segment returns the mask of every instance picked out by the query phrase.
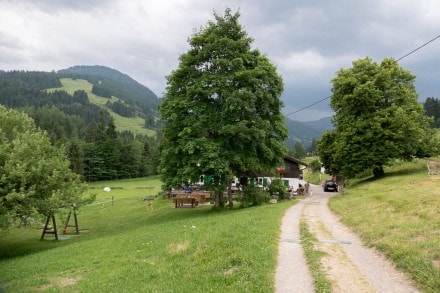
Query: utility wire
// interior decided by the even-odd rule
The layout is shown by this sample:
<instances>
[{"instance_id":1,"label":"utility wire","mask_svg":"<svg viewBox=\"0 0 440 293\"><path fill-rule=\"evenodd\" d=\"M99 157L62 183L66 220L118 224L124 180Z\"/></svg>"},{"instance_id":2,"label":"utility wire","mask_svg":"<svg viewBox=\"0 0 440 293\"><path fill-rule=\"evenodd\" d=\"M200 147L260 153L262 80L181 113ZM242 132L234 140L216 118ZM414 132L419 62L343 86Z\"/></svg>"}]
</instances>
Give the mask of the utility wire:
<instances>
[{"instance_id":1,"label":"utility wire","mask_svg":"<svg viewBox=\"0 0 440 293\"><path fill-rule=\"evenodd\" d=\"M396 60L397 62L405 58L419 50L432 42L440 38L440 35L439 35L434 38L423 44L415 49L404 55ZM320 100L302 108L293 112L289 113L285 115L286 117L293 114L300 112L315 105L324 101L330 98L331 98L331 95Z\"/></svg>"},{"instance_id":2,"label":"utility wire","mask_svg":"<svg viewBox=\"0 0 440 293\"><path fill-rule=\"evenodd\" d=\"M397 61L399 61L410 55L414 53L420 49L424 47L430 43L434 41L439 38L440 38L440 35L439 35L427 42L415 49L403 56L396 60Z\"/></svg>"},{"instance_id":3,"label":"utility wire","mask_svg":"<svg viewBox=\"0 0 440 293\"><path fill-rule=\"evenodd\" d=\"M300 109L285 115L286 116L287 116L297 113L313 106L321 102L330 98L332 96L327 96L329 97L326 97L314 103L304 107Z\"/></svg>"}]
</instances>

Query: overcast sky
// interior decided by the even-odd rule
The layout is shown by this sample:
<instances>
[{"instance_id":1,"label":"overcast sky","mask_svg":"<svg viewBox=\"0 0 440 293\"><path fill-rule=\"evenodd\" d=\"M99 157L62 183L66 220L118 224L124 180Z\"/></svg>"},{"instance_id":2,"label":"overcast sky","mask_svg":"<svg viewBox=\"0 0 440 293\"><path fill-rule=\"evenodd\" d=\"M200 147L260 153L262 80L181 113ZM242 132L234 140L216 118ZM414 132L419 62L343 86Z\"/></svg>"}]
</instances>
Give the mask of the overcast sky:
<instances>
[{"instance_id":1,"label":"overcast sky","mask_svg":"<svg viewBox=\"0 0 440 293\"><path fill-rule=\"evenodd\" d=\"M240 11L240 22L248 35L254 39L253 46L268 56L284 79L285 89L282 98L285 104L284 113L288 114L330 96L331 80L339 69L351 67L352 61L368 56L378 63L387 57L399 58L427 42L440 35L440 0L368 0L363 1L349 0L202 0L87 0L58 0L20 1L0 0L0 70L24 70L55 71L77 65L104 65L125 73L152 90L161 98L166 86L165 76L178 66L178 57L189 49L187 40L192 34L213 19L213 11L223 14L226 7ZM416 84L420 102L429 97L440 97L440 38L398 62L417 76ZM333 115L326 100L310 108L288 116L292 119L306 121Z\"/></svg>"}]
</instances>

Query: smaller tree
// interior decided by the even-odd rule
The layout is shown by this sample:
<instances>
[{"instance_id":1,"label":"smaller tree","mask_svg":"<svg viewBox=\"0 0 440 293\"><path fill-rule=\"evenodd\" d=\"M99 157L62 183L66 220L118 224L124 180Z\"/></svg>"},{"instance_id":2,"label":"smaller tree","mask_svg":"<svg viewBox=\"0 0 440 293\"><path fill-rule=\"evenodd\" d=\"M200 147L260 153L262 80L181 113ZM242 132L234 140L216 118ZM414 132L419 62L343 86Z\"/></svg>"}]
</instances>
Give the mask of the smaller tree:
<instances>
[{"instance_id":1,"label":"smaller tree","mask_svg":"<svg viewBox=\"0 0 440 293\"><path fill-rule=\"evenodd\" d=\"M425 111L427 115L433 118L433 122L431 123L431 127L436 128L440 128L440 99L431 97L428 97L425 102L423 106Z\"/></svg>"},{"instance_id":2,"label":"smaller tree","mask_svg":"<svg viewBox=\"0 0 440 293\"><path fill-rule=\"evenodd\" d=\"M318 143L317 139L313 139L311 145L307 148L307 152L311 154L309 155L315 156L317 152L317 143Z\"/></svg>"},{"instance_id":3,"label":"smaller tree","mask_svg":"<svg viewBox=\"0 0 440 293\"><path fill-rule=\"evenodd\" d=\"M335 141L335 137L336 135L334 130L327 130L322 136L318 143L318 149L320 160L327 173L332 174L340 174L340 166L338 166L338 162L335 160L333 155L336 142Z\"/></svg>"},{"instance_id":4,"label":"smaller tree","mask_svg":"<svg viewBox=\"0 0 440 293\"><path fill-rule=\"evenodd\" d=\"M301 159L305 157L306 155L306 151L301 143L297 142L296 142L293 147L293 148L289 150L289 155L290 155L298 159Z\"/></svg>"},{"instance_id":5,"label":"smaller tree","mask_svg":"<svg viewBox=\"0 0 440 293\"><path fill-rule=\"evenodd\" d=\"M93 200L93 196L87 199L82 196L85 186L80 180L79 176L71 171L69 167L70 163L65 153L65 149L54 147L46 133L37 130L31 119L26 114L0 107L0 224L3 229L7 228L16 217L33 217L38 214L50 217L62 209L70 209L75 203L77 207Z\"/></svg>"},{"instance_id":6,"label":"smaller tree","mask_svg":"<svg viewBox=\"0 0 440 293\"><path fill-rule=\"evenodd\" d=\"M379 65L368 58L354 61L352 68L339 70L336 77L332 81L333 85L332 90L331 106L335 112L333 119L335 129L324 134L319 145L319 152L326 169L335 174L350 176L366 171L372 171L376 178L384 174L383 166L395 159L409 159L429 155L430 147L429 118L425 115L422 107L417 100L417 95L414 84L415 77L408 71L400 67L396 61L390 58L384 59Z\"/></svg>"},{"instance_id":7,"label":"smaller tree","mask_svg":"<svg viewBox=\"0 0 440 293\"><path fill-rule=\"evenodd\" d=\"M309 165L312 172L320 172L321 170L321 162L318 160L316 159L311 162L310 163Z\"/></svg>"}]
</instances>

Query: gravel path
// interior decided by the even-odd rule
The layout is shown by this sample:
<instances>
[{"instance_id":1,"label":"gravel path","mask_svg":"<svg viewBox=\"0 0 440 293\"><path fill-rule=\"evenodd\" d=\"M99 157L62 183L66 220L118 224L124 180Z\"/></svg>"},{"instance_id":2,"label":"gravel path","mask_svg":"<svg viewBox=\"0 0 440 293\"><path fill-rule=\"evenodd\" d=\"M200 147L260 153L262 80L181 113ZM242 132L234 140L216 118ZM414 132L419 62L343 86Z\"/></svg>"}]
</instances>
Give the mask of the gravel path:
<instances>
[{"instance_id":1,"label":"gravel path","mask_svg":"<svg viewBox=\"0 0 440 293\"><path fill-rule=\"evenodd\" d=\"M316 185L312 187L313 194L300 201L297 205L291 207L285 214L282 221L281 233L279 247L278 265L275 277L275 286L276 292L283 293L302 292L300 293L314 292L313 282L308 269L300 241L299 230L299 221L302 219L306 221L311 232L316 236L319 241L317 248L327 254L321 261L327 277L332 281L332 292L419 292L405 277L402 273L396 270L392 263L374 249L363 246L361 240L345 226L341 224L337 217L330 211L327 204L330 197L336 194L323 192L321 187Z\"/></svg>"}]
</instances>

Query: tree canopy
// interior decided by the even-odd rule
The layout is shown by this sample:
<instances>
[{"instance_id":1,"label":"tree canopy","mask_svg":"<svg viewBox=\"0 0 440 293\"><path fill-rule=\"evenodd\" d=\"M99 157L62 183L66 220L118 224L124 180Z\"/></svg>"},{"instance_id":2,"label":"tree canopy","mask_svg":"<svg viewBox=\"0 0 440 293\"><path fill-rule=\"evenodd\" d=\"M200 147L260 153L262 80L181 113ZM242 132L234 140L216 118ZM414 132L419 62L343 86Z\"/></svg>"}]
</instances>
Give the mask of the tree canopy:
<instances>
[{"instance_id":1,"label":"tree canopy","mask_svg":"<svg viewBox=\"0 0 440 293\"><path fill-rule=\"evenodd\" d=\"M430 138L429 127L429 119L424 113L423 107L417 101L417 93L414 85L415 77L408 71L400 67L396 61L390 58L385 59L379 64L368 58L353 61L352 68L339 70L332 82L331 108L335 111L333 118L335 129L324 134L319 144L319 152L326 169L335 174L350 176L366 171L372 171L375 176L383 175L383 167L393 159L409 159L415 156L424 156L429 154L429 142Z\"/></svg>"},{"instance_id":2,"label":"tree canopy","mask_svg":"<svg viewBox=\"0 0 440 293\"><path fill-rule=\"evenodd\" d=\"M82 197L84 186L81 182L79 176L69 169L70 163L65 154L63 148L58 148L52 145L46 133L36 129L32 119L25 114L0 106L0 224L1 228L7 228L15 217L31 217L37 214L50 216L63 208L71 208L74 203L79 205L93 199L86 199Z\"/></svg>"},{"instance_id":3,"label":"tree canopy","mask_svg":"<svg viewBox=\"0 0 440 293\"><path fill-rule=\"evenodd\" d=\"M433 122L431 123L431 127L436 128L440 128L440 99L438 98L428 97L425 102L424 104L424 108L426 112L427 115L433 118Z\"/></svg>"},{"instance_id":4,"label":"tree canopy","mask_svg":"<svg viewBox=\"0 0 440 293\"><path fill-rule=\"evenodd\" d=\"M163 141L161 145L161 157L160 168L166 187L191 179L195 179L202 174L214 176L223 187L228 184L226 179L228 175L245 176L254 171L273 170L281 161L286 152L283 142L287 135L287 131L281 111L282 103L280 96L283 90L283 82L274 65L256 49L251 48L252 40L239 24L239 11L234 14L227 8L223 17L214 13L215 21L210 21L189 39L190 49L179 57L179 66L167 78L167 87L160 110L162 118L166 121Z\"/></svg>"}]
</instances>

